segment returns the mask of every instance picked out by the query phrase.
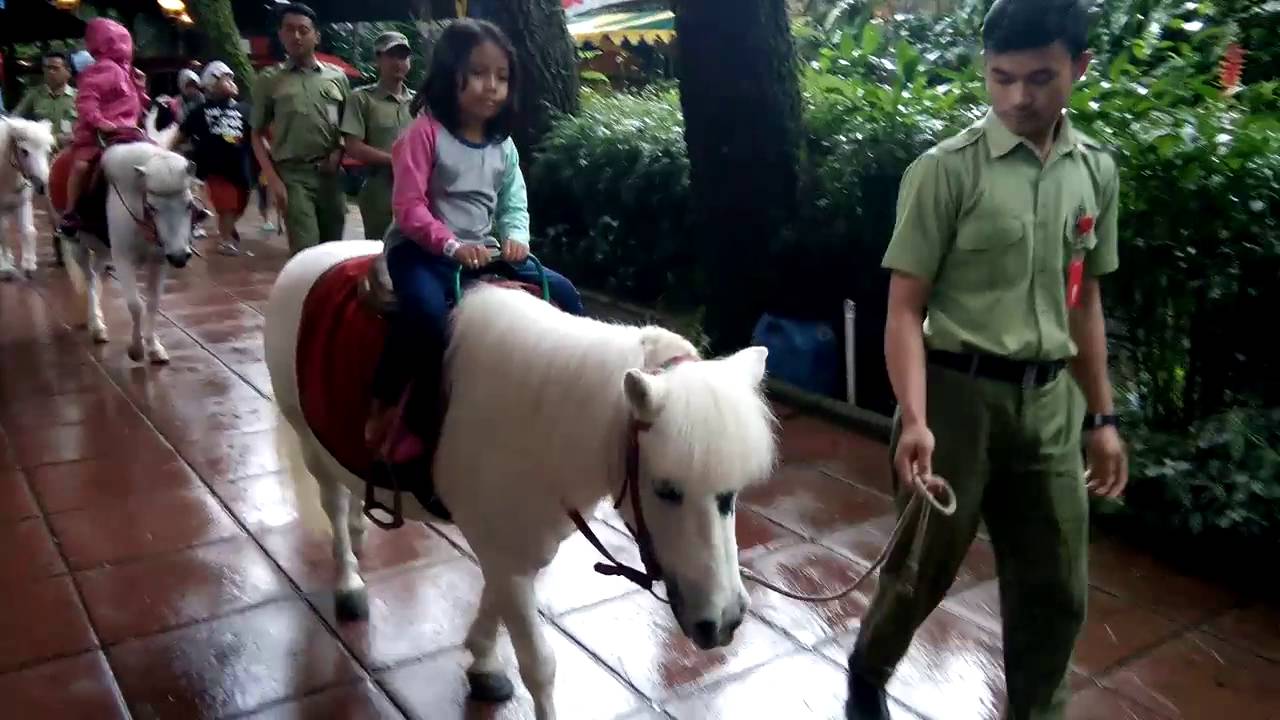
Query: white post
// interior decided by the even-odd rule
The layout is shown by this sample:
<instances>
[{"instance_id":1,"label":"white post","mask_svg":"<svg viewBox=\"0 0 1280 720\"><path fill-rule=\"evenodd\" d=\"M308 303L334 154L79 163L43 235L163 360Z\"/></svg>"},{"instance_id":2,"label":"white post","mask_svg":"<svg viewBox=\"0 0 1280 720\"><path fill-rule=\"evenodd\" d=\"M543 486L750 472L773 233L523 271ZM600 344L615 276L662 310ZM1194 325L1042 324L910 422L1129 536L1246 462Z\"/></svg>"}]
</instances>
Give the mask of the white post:
<instances>
[{"instance_id":1,"label":"white post","mask_svg":"<svg viewBox=\"0 0 1280 720\"><path fill-rule=\"evenodd\" d=\"M844 310L845 358L847 401L852 406L857 407L856 392L856 366L855 353L856 345L855 334L856 304L851 300L845 299L843 306Z\"/></svg>"}]
</instances>

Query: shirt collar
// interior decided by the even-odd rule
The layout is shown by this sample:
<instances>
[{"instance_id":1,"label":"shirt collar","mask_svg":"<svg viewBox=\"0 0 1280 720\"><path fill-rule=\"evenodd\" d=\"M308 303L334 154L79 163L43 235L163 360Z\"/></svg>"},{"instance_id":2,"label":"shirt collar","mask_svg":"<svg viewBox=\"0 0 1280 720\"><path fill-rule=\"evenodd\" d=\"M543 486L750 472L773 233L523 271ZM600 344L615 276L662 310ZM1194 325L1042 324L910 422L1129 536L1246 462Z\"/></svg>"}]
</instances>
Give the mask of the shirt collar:
<instances>
[{"instance_id":1,"label":"shirt collar","mask_svg":"<svg viewBox=\"0 0 1280 720\"><path fill-rule=\"evenodd\" d=\"M399 94L387 91L382 91L375 84L375 93L377 97L393 100L400 104L408 101L412 98L412 93L407 86L403 85Z\"/></svg>"},{"instance_id":2,"label":"shirt collar","mask_svg":"<svg viewBox=\"0 0 1280 720\"><path fill-rule=\"evenodd\" d=\"M993 110L989 110L982 123L990 154L993 159L1007 155L1021 144L1034 152L1037 152L1026 139L1013 133L1000 120ZM1064 113L1059 122L1057 136L1051 149L1050 156L1066 154L1078 148L1081 142L1073 127L1069 115Z\"/></svg>"},{"instance_id":3,"label":"shirt collar","mask_svg":"<svg viewBox=\"0 0 1280 720\"><path fill-rule=\"evenodd\" d=\"M305 67L297 63L292 58L285 60L285 67L291 71L302 72L304 71L319 72L323 69L323 63L316 58L315 63L312 67Z\"/></svg>"},{"instance_id":4,"label":"shirt collar","mask_svg":"<svg viewBox=\"0 0 1280 720\"><path fill-rule=\"evenodd\" d=\"M74 90L70 84L68 84L63 86L62 91L53 91L46 85L44 86L46 91L50 97L57 97L61 95L70 96L74 94Z\"/></svg>"}]
</instances>

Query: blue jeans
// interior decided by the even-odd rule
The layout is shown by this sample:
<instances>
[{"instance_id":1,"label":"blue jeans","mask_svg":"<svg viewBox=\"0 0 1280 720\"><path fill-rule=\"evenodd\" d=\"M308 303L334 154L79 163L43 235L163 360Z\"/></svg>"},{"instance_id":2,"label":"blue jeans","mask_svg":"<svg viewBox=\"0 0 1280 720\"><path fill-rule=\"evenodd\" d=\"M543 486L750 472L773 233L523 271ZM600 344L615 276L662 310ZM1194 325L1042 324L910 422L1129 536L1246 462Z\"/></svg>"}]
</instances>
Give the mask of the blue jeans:
<instances>
[{"instance_id":1,"label":"blue jeans","mask_svg":"<svg viewBox=\"0 0 1280 720\"><path fill-rule=\"evenodd\" d=\"M458 265L454 260L432 254L413 242L401 242L388 250L387 265L396 296L398 308L391 321L387 343L381 358L375 383L375 394L385 405L397 402L409 381L416 380L414 390L406 405L404 419L406 426L431 446L433 442L438 418L434 417L439 406L443 358L447 340L447 318L449 310L455 301L453 287ZM545 269L551 299L564 311L577 315L585 314L579 293L568 279L549 269ZM529 259L515 267L499 262L485 269L523 282L539 283L537 266Z\"/></svg>"}]
</instances>

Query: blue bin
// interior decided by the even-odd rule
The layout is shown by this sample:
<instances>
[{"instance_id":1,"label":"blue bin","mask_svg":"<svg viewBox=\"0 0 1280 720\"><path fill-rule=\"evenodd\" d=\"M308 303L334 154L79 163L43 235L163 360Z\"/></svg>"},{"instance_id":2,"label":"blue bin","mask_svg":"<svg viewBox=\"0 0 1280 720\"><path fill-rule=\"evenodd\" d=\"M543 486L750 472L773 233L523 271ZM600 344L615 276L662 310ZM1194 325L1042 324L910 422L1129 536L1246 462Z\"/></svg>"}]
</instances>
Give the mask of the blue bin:
<instances>
[{"instance_id":1,"label":"blue bin","mask_svg":"<svg viewBox=\"0 0 1280 720\"><path fill-rule=\"evenodd\" d=\"M768 348L767 371L770 376L810 392L837 399L843 399L843 353L838 337L829 324L818 321L806 321L764 314L757 323L752 335L752 343Z\"/></svg>"}]
</instances>

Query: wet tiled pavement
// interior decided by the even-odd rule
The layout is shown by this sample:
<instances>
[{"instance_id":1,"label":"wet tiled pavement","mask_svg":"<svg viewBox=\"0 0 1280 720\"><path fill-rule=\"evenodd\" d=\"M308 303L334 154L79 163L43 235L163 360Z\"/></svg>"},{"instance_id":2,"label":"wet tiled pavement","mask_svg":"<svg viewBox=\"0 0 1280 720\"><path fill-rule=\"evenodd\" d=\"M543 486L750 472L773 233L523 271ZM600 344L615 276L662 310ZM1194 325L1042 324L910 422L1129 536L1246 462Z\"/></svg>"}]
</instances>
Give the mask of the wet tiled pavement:
<instances>
[{"instance_id":1,"label":"wet tiled pavement","mask_svg":"<svg viewBox=\"0 0 1280 720\"><path fill-rule=\"evenodd\" d=\"M334 574L327 541L301 526L281 458L261 340L263 302L284 256L281 241L245 224L253 257L208 256L174 276L166 288L160 332L173 360L167 368L140 367L126 359L127 313L113 281L104 306L114 342L95 348L72 326L81 321L61 272L44 268L33 282L0 283L0 611L0 716L8 718L525 718L533 716L527 693L501 709L467 705L461 640L477 599L478 569L451 528L415 526L389 533L371 529L363 562L373 615L369 623L336 624L328 590ZM732 647L702 654L680 637L668 612L642 591L592 572L593 550L577 536L568 542L541 582L543 608L558 658L557 701L562 718L840 718L843 699L844 661L874 585L840 602L808 606L750 586L754 610ZM1090 610L1075 662L1073 720L1280 719L1280 610L1168 569L1132 549L1098 540L1093 546ZM745 495L738 519L744 563L760 574L806 592L830 591L856 576L877 556L892 525L884 446L787 408L781 408L785 465L770 484ZM992 549L979 539L946 603L926 623L891 685L897 718L997 718L1004 694ZM602 539L627 558L635 553L619 530L597 522Z\"/></svg>"}]
</instances>

